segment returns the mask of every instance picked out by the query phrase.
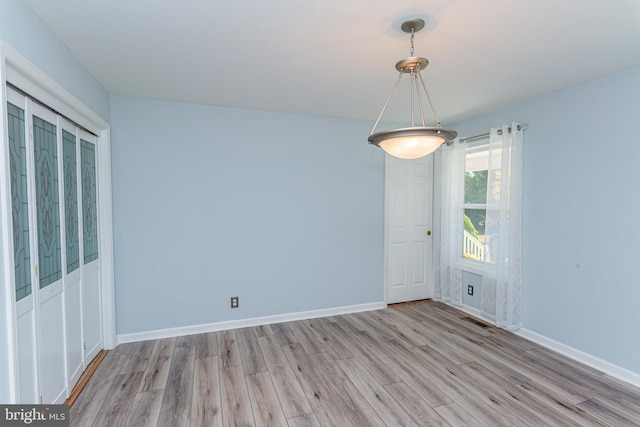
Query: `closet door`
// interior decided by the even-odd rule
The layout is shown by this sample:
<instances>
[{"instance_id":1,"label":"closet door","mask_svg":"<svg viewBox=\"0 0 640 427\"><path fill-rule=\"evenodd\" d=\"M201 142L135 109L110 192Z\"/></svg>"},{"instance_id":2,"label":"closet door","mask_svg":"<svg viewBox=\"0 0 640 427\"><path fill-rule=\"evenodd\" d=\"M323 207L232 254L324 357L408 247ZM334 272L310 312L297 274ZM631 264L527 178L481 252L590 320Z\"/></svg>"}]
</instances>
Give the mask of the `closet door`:
<instances>
[{"instance_id":1,"label":"closet door","mask_svg":"<svg viewBox=\"0 0 640 427\"><path fill-rule=\"evenodd\" d=\"M31 192L29 176L31 172L30 152L27 148L28 144L28 117L26 111L26 99L12 90L7 90L7 114L10 173L13 257L15 290L18 396L20 403L35 403L39 402L36 327L36 318L34 284L34 252L31 242L32 225L29 212Z\"/></svg>"},{"instance_id":2,"label":"closet door","mask_svg":"<svg viewBox=\"0 0 640 427\"><path fill-rule=\"evenodd\" d=\"M40 384L40 395L43 402L52 403L62 403L67 396L66 379L65 329L62 258L61 213L60 196L62 185L59 172L62 168L62 150L59 143L57 118L52 112L33 104L31 129L33 144L33 165L35 189L37 266L36 270L38 287L36 300L38 317L37 327L39 347L38 352Z\"/></svg>"},{"instance_id":3,"label":"closet door","mask_svg":"<svg viewBox=\"0 0 640 427\"><path fill-rule=\"evenodd\" d=\"M82 215L82 258L83 266L82 270L83 298L82 305L84 346L85 358L87 362L93 359L102 348L101 311L100 284L100 264L99 249L97 193L96 178L97 174L96 167L96 152L95 137L87 133L80 132Z\"/></svg>"},{"instance_id":4,"label":"closet door","mask_svg":"<svg viewBox=\"0 0 640 427\"><path fill-rule=\"evenodd\" d=\"M63 172L64 177L63 182L64 191L62 199L64 207L64 255L65 260L64 271L64 282L67 354L67 373L68 387L71 388L79 380L84 368L84 358L82 324L82 300L80 254L79 191L78 181L80 162L78 161L79 155L79 146L76 127L61 119L62 132Z\"/></svg>"},{"instance_id":5,"label":"closet door","mask_svg":"<svg viewBox=\"0 0 640 427\"><path fill-rule=\"evenodd\" d=\"M103 348L101 313L101 295L96 151L97 137L81 129L76 125L16 90L6 87L7 100L6 119L10 194L11 230L10 234L13 266L10 275L15 288L14 327L17 388L17 401L24 404L42 403L49 404L62 403L80 378L85 367Z\"/></svg>"}]
</instances>

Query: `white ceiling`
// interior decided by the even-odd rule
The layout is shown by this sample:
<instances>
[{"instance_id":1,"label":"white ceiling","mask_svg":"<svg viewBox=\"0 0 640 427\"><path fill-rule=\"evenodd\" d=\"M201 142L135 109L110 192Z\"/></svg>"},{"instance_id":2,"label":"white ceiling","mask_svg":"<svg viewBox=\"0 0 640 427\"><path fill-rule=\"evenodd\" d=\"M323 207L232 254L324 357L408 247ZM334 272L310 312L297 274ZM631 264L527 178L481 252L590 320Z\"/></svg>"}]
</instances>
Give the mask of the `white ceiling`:
<instances>
[{"instance_id":1,"label":"white ceiling","mask_svg":"<svg viewBox=\"0 0 640 427\"><path fill-rule=\"evenodd\" d=\"M404 20L417 17L427 20L427 27L416 35L414 54L427 57L431 65L422 73L444 125L640 63L640 0L219 0L25 0L110 94L135 96L247 108L369 120L374 121L397 76L394 63L409 55L409 37L398 28ZM393 104L384 120L406 121L409 112Z\"/></svg>"}]
</instances>

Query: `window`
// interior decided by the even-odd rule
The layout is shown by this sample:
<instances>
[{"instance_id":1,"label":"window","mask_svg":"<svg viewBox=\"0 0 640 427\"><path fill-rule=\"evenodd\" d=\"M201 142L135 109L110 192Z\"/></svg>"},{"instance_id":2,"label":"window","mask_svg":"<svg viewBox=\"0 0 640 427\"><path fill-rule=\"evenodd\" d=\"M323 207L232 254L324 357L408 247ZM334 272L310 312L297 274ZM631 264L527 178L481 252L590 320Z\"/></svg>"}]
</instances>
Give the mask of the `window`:
<instances>
[{"instance_id":1,"label":"window","mask_svg":"<svg viewBox=\"0 0 640 427\"><path fill-rule=\"evenodd\" d=\"M473 145L452 144L441 149L440 185L436 194L440 207L436 214L440 225L439 242L439 269L435 289L435 296L455 304L463 304L463 270L482 275L480 307L481 314L494 321L498 326L514 330L521 328L522 296L521 259L521 223L523 124L514 122L490 129L489 139L479 140L485 135L465 138L465 142L474 139Z\"/></svg>"},{"instance_id":2,"label":"window","mask_svg":"<svg viewBox=\"0 0 640 427\"><path fill-rule=\"evenodd\" d=\"M462 256L468 259L480 261L484 261L485 228L487 204L486 206L489 162L489 156L488 145L483 145L468 149L465 154L464 180L463 219L463 244Z\"/></svg>"}]
</instances>

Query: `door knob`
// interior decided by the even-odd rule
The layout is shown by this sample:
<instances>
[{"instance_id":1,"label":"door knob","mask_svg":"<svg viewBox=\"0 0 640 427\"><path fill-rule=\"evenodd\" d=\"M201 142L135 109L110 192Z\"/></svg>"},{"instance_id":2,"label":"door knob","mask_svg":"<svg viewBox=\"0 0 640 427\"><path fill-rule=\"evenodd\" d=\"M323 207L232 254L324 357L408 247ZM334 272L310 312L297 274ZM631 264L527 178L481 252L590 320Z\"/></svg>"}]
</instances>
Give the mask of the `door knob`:
<instances>
[{"instance_id":1,"label":"door knob","mask_svg":"<svg viewBox=\"0 0 640 427\"><path fill-rule=\"evenodd\" d=\"M430 236L431 234L431 230L429 230L426 232L427 236Z\"/></svg>"}]
</instances>

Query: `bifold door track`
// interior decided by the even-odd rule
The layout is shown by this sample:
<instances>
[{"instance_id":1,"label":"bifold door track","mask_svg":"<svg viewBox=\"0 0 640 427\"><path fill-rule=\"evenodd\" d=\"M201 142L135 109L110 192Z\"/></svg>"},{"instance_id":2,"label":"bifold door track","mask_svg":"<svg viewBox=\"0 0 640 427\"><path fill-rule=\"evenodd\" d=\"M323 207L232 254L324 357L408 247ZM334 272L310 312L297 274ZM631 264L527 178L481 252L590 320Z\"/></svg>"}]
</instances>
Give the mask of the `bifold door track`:
<instances>
[{"instance_id":1,"label":"bifold door track","mask_svg":"<svg viewBox=\"0 0 640 427\"><path fill-rule=\"evenodd\" d=\"M22 95L30 99L37 104L50 111L57 115L58 115L64 118L75 126L97 137L96 133L87 129L73 120L61 113L46 104L18 87L7 81L6 83L6 87L10 88Z\"/></svg>"},{"instance_id":2,"label":"bifold door track","mask_svg":"<svg viewBox=\"0 0 640 427\"><path fill-rule=\"evenodd\" d=\"M90 363L78 382L73 389L69 397L65 402L67 406L71 407L86 385L108 352L108 350L102 350Z\"/></svg>"}]
</instances>

